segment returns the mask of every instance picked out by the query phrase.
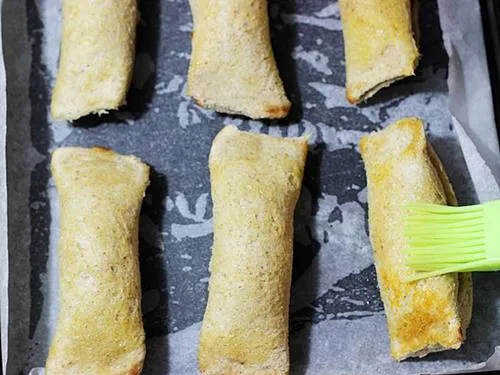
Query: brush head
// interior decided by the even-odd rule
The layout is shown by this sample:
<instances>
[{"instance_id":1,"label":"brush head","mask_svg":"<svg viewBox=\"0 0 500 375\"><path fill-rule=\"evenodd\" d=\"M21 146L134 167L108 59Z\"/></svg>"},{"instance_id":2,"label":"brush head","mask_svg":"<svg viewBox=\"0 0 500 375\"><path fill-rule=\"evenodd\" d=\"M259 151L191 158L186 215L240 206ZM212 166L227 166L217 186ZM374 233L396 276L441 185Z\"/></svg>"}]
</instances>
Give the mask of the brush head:
<instances>
[{"instance_id":1,"label":"brush head","mask_svg":"<svg viewBox=\"0 0 500 375\"><path fill-rule=\"evenodd\" d=\"M412 203L407 206L408 213L405 222L405 234L408 240L408 248L403 251L407 257L406 265L421 272L412 277L410 281L452 272L491 271L500 270L500 200L484 204L461 207L456 207L428 204Z\"/></svg>"}]
</instances>

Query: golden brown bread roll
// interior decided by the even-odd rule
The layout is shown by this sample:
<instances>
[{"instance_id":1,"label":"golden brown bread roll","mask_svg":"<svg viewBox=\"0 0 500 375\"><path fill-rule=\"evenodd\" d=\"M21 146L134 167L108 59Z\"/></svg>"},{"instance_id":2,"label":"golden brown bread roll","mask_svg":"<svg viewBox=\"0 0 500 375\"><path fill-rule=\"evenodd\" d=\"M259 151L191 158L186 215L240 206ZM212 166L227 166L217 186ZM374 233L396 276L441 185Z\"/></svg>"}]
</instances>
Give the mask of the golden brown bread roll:
<instances>
[{"instance_id":1,"label":"golden brown bread roll","mask_svg":"<svg viewBox=\"0 0 500 375\"><path fill-rule=\"evenodd\" d=\"M466 273L445 275L408 283L406 279L415 272L406 266L402 250L408 246L404 233L403 221L405 213L405 204L412 202L418 202L456 205L456 198L445 172L437 156L427 142L421 120L414 118L405 118L389 126L384 130L365 137L359 142L367 173L370 234L380 290L385 310L391 346L391 354L397 361L416 356L422 357L431 352L459 348L465 338L465 332L470 322L472 302L472 284L470 274Z\"/></svg>"},{"instance_id":2,"label":"golden brown bread roll","mask_svg":"<svg viewBox=\"0 0 500 375\"><path fill-rule=\"evenodd\" d=\"M294 210L300 191L307 151L307 142L305 138L278 138L238 131L234 126L227 126L218 134L213 143L209 159L214 215L214 240L210 271L209 297L202 325L199 350L199 368L203 374L289 374L288 323L292 260Z\"/></svg>"},{"instance_id":3,"label":"golden brown bread roll","mask_svg":"<svg viewBox=\"0 0 500 375\"><path fill-rule=\"evenodd\" d=\"M141 310L141 295L138 250L138 226L140 207L145 190L149 182L149 167L133 156L123 156L112 151L100 148L60 148L53 153L51 167L59 197L60 211L60 235L58 244L60 299L58 322L46 365L47 375L88 374L116 375L121 374L140 374L145 354L145 342Z\"/></svg>"},{"instance_id":4,"label":"golden brown bread roll","mask_svg":"<svg viewBox=\"0 0 500 375\"><path fill-rule=\"evenodd\" d=\"M288 113L291 105L286 96L280 76L275 62L270 39L267 0L191 0L194 28L191 58L188 77L188 92L199 105L225 113L240 114L256 119L261 118L284 118Z\"/></svg>"},{"instance_id":5,"label":"golden brown bread roll","mask_svg":"<svg viewBox=\"0 0 500 375\"><path fill-rule=\"evenodd\" d=\"M97 1L63 0L63 20L59 69L53 93L51 107L51 114L54 119L69 120L74 120L91 113L101 113L111 109L116 109L125 103L127 91L132 77L135 54L136 24L138 15L137 0L101 0Z\"/></svg>"},{"instance_id":6,"label":"golden brown bread roll","mask_svg":"<svg viewBox=\"0 0 500 375\"><path fill-rule=\"evenodd\" d=\"M400 79L413 75L419 59L419 54L414 35L417 31L413 19L418 17L416 0L339 0L343 28L346 74L346 97L350 103L358 103L370 97L382 88Z\"/></svg>"}]
</instances>

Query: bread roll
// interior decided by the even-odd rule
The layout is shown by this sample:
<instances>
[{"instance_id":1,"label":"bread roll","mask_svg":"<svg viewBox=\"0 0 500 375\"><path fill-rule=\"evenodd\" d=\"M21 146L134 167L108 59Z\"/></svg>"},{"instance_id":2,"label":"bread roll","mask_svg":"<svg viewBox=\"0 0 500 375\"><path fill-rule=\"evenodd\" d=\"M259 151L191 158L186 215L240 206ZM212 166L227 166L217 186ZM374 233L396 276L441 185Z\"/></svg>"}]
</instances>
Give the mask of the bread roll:
<instances>
[{"instance_id":1,"label":"bread roll","mask_svg":"<svg viewBox=\"0 0 500 375\"><path fill-rule=\"evenodd\" d=\"M209 296L202 326L199 350L199 369L204 374L289 374L288 324L292 261L294 209L299 195L307 151L307 142L305 138L284 139L238 131L234 126L227 126L218 134L213 143L209 159L214 211L214 240L210 271Z\"/></svg>"},{"instance_id":2,"label":"bread roll","mask_svg":"<svg viewBox=\"0 0 500 375\"><path fill-rule=\"evenodd\" d=\"M145 356L145 341L141 310L141 294L138 253L138 226L140 207L149 179L149 167L133 156L122 156L110 150L99 148L60 148L53 153L51 167L59 197L60 213L60 233L58 246L60 298L58 322L46 365L47 375L90 374L116 375L121 374L140 374Z\"/></svg>"},{"instance_id":3,"label":"bread roll","mask_svg":"<svg viewBox=\"0 0 500 375\"><path fill-rule=\"evenodd\" d=\"M406 266L402 250L408 246L404 233L404 219L406 203L415 202L456 205L455 195L440 161L426 140L422 121L415 118L405 118L391 125L384 130L364 137L360 144L363 159L366 167L368 184L369 227L379 286L386 314L392 355L397 361L410 357L423 357L429 353L449 349L459 349L465 338L465 332L470 322L472 302L472 286L471 277L469 273L449 274L408 283L407 278L415 272Z\"/></svg>"},{"instance_id":4,"label":"bread roll","mask_svg":"<svg viewBox=\"0 0 500 375\"><path fill-rule=\"evenodd\" d=\"M251 118L284 118L288 113L291 105L285 94L281 79L275 62L270 39L267 0L190 0L194 24L191 59L188 77L188 92L199 105L225 113L246 115Z\"/></svg>"},{"instance_id":5,"label":"bread roll","mask_svg":"<svg viewBox=\"0 0 500 375\"><path fill-rule=\"evenodd\" d=\"M413 20L418 17L417 0L339 0L343 28L346 74L346 97L350 103L358 103L370 97L382 88L387 86L400 79L413 75L419 59L419 54L416 41L414 36L416 24Z\"/></svg>"},{"instance_id":6,"label":"bread roll","mask_svg":"<svg viewBox=\"0 0 500 375\"><path fill-rule=\"evenodd\" d=\"M63 20L59 69L53 93L51 107L51 114L54 119L69 120L74 120L91 113L100 113L117 108L126 103L126 96L132 76L135 54L136 25L138 16L137 0L100 0L96 1L82 0L63 0Z\"/></svg>"}]
</instances>

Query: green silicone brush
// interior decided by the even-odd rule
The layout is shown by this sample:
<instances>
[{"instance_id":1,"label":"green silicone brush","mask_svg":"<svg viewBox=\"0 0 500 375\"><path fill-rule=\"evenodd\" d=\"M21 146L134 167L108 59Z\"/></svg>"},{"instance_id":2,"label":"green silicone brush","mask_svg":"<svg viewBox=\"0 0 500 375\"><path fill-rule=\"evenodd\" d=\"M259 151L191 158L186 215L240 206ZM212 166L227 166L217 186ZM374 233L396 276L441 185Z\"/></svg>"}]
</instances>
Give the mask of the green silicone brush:
<instances>
[{"instance_id":1,"label":"green silicone brush","mask_svg":"<svg viewBox=\"0 0 500 375\"><path fill-rule=\"evenodd\" d=\"M413 203L408 205L408 214L405 221L405 232L408 240L409 248L404 250L407 256L407 265L417 271L422 271L408 279L411 281L452 272L495 271L500 270L500 201L492 201L484 204L460 207L456 207L428 204Z\"/></svg>"}]
</instances>

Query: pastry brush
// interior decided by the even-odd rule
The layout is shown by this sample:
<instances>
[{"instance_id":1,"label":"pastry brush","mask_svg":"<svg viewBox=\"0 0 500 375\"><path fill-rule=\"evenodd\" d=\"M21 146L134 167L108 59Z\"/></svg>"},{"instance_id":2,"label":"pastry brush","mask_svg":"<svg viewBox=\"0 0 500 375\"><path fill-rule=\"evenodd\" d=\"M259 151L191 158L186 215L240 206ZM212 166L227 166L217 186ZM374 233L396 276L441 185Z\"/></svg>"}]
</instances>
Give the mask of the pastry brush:
<instances>
[{"instance_id":1,"label":"pastry brush","mask_svg":"<svg viewBox=\"0 0 500 375\"><path fill-rule=\"evenodd\" d=\"M500 200L482 204L460 207L455 207L431 204L412 203L407 206L408 211L405 221L405 234L408 240L408 248L404 250L407 257L406 262L409 267L419 272L409 278L410 281L453 272L492 271L500 270Z\"/></svg>"}]
</instances>

